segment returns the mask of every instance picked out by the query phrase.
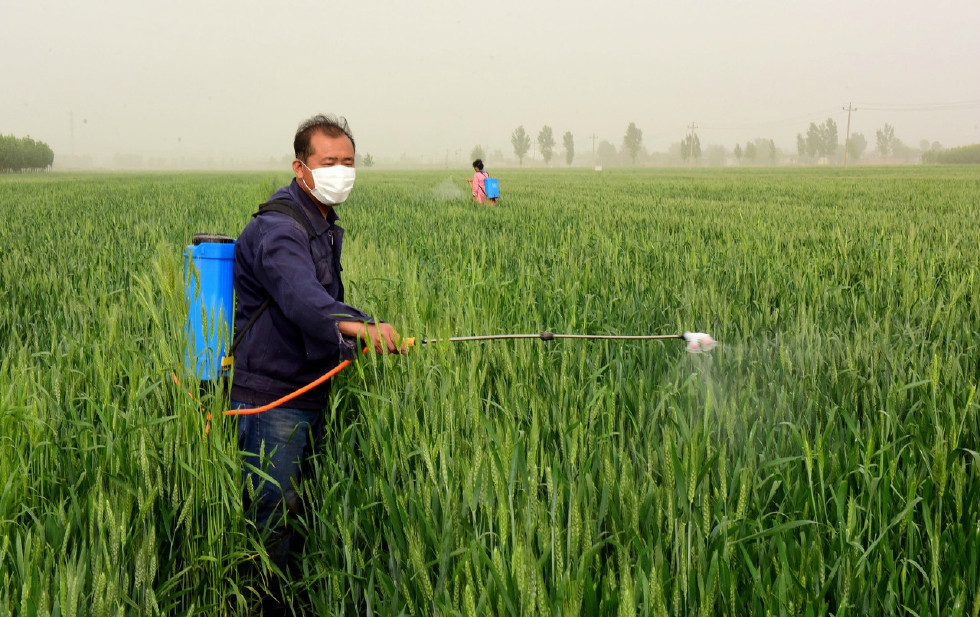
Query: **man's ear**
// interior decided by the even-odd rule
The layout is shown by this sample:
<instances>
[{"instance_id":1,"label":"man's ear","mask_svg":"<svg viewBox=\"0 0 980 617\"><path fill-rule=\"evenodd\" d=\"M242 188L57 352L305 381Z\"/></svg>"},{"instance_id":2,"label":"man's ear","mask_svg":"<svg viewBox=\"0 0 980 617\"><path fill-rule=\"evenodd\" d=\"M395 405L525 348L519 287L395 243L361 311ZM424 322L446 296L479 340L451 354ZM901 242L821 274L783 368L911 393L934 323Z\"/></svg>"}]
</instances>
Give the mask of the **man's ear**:
<instances>
[{"instance_id":1,"label":"man's ear","mask_svg":"<svg viewBox=\"0 0 980 617\"><path fill-rule=\"evenodd\" d=\"M295 176L298 181L302 180L304 175L304 167L302 163L299 159L294 159L292 163L292 167L294 171Z\"/></svg>"}]
</instances>

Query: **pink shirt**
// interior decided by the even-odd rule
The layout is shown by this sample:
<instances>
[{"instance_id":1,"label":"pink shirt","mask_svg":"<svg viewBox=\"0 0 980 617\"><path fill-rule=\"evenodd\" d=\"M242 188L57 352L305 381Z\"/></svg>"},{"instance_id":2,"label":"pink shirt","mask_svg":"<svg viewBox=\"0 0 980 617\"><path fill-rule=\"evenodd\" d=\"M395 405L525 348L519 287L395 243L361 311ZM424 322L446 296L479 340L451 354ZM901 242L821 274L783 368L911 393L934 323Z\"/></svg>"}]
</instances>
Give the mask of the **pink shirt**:
<instances>
[{"instance_id":1,"label":"pink shirt","mask_svg":"<svg viewBox=\"0 0 980 617\"><path fill-rule=\"evenodd\" d=\"M484 178L489 175L483 171L476 171L471 181L472 187L472 194L476 197L478 202L482 203L485 197Z\"/></svg>"}]
</instances>

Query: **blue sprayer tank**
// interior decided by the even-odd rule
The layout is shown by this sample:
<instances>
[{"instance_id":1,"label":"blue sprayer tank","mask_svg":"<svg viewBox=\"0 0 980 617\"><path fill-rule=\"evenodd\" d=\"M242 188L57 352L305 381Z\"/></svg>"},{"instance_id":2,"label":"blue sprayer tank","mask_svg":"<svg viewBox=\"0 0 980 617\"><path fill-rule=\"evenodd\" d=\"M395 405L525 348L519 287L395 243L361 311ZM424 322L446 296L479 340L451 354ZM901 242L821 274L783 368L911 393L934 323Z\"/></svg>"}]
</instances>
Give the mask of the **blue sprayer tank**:
<instances>
[{"instance_id":1,"label":"blue sprayer tank","mask_svg":"<svg viewBox=\"0 0 980 617\"><path fill-rule=\"evenodd\" d=\"M499 183L499 179L487 177L484 180L484 191L487 198L500 198Z\"/></svg>"},{"instance_id":2,"label":"blue sprayer tank","mask_svg":"<svg viewBox=\"0 0 980 617\"><path fill-rule=\"evenodd\" d=\"M217 234L195 234L193 243L185 248L185 292L188 308L185 330L187 337L186 360L188 367L203 381L213 381L226 374L221 365L233 330L234 310L233 269L235 239Z\"/></svg>"}]
</instances>

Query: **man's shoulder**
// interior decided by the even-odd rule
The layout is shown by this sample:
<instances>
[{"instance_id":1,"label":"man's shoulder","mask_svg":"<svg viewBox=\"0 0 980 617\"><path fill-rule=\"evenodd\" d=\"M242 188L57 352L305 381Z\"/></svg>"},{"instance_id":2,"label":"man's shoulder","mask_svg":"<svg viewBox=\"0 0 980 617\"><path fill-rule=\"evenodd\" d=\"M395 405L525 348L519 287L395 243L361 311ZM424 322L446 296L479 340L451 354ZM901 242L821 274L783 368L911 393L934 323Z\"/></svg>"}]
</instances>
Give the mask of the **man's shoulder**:
<instances>
[{"instance_id":1,"label":"man's shoulder","mask_svg":"<svg viewBox=\"0 0 980 617\"><path fill-rule=\"evenodd\" d=\"M292 190L292 184L288 184L281 187L271 194L266 203L276 201L287 201L296 205L299 206L300 204L297 197Z\"/></svg>"},{"instance_id":2,"label":"man's shoulder","mask_svg":"<svg viewBox=\"0 0 980 617\"><path fill-rule=\"evenodd\" d=\"M304 225L293 216L277 210L271 210L260 213L256 212L243 229L240 237L248 237L257 239L283 236L308 242L308 235Z\"/></svg>"},{"instance_id":3,"label":"man's shoulder","mask_svg":"<svg viewBox=\"0 0 980 617\"><path fill-rule=\"evenodd\" d=\"M257 207L244 227L239 237L239 242L258 243L281 238L307 243L309 239L306 227L293 215L283 212L283 208L277 209L264 209L263 206L274 201L283 204L286 208L290 204L296 208L296 212L301 216L301 206L288 196L284 197L277 192L267 201Z\"/></svg>"}]
</instances>

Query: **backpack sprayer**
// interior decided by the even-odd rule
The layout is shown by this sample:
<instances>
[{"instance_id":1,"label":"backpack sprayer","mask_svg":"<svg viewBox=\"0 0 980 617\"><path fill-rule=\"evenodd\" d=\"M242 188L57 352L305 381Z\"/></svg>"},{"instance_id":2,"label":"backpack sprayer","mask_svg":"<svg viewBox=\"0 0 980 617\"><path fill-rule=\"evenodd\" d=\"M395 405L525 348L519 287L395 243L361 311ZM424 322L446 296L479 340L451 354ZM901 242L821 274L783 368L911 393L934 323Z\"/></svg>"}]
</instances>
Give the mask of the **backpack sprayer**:
<instances>
[{"instance_id":1,"label":"backpack sprayer","mask_svg":"<svg viewBox=\"0 0 980 617\"><path fill-rule=\"evenodd\" d=\"M200 381L216 383L220 377L227 377L232 364L231 353L226 354L226 346L233 328L234 301L233 280L234 238L210 234L196 234L191 245L185 248L185 275L188 310L186 325L187 343L186 361L189 368L193 368ZM709 334L697 332L685 332L681 334L646 335L604 335L558 334L546 331L538 334L505 334L451 337L447 339L423 339L416 341L415 337L403 339L406 347L444 342L463 342L522 339L538 339L544 341L560 339L611 340L685 340L688 353L700 353L714 349L717 343ZM288 395L265 406L249 409L227 410L224 415L245 415L259 413L272 409L327 381L352 362L345 360L318 379Z\"/></svg>"},{"instance_id":2,"label":"backpack sprayer","mask_svg":"<svg viewBox=\"0 0 980 617\"><path fill-rule=\"evenodd\" d=\"M187 339L185 358L188 368L192 368L199 380L215 382L222 376L227 376L229 367L224 364L226 343L232 330L234 311L233 270L235 238L216 234L194 234L191 245L185 247L185 296L188 306L185 332Z\"/></svg>"}]
</instances>

